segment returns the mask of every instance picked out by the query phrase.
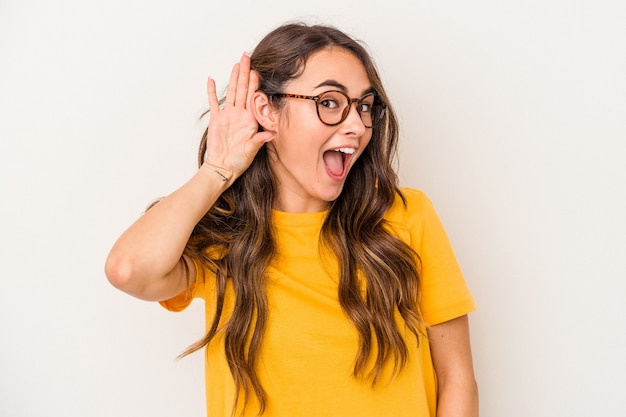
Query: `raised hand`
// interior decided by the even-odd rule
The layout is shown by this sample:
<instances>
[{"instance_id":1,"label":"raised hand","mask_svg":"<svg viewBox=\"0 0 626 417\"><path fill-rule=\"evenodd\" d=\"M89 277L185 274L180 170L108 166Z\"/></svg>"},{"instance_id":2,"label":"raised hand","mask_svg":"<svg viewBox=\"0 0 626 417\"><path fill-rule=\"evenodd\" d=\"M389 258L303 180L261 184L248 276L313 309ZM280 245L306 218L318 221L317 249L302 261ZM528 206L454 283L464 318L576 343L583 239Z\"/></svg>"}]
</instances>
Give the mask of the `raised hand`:
<instances>
[{"instance_id":1,"label":"raised hand","mask_svg":"<svg viewBox=\"0 0 626 417\"><path fill-rule=\"evenodd\" d=\"M207 135L207 151L205 163L230 174L236 178L248 168L261 146L273 138L270 132L258 132L258 123L250 109L252 96L258 87L259 83L258 74L250 69L250 57L244 53L239 63L235 64L232 70L226 96L221 109L216 92L215 80L209 78L207 82L207 90L210 112L210 120Z\"/></svg>"},{"instance_id":2,"label":"raised hand","mask_svg":"<svg viewBox=\"0 0 626 417\"><path fill-rule=\"evenodd\" d=\"M207 136L207 152L205 164L187 182L150 209L126 230L111 249L105 268L107 276L114 286L141 299L159 301L171 298L185 290L195 278L195 265L183 253L193 229L233 180L247 169L261 146L273 138L270 132L258 132L258 123L250 109L251 102L259 83L258 75L250 69L250 58L245 54L233 69L223 108L219 106L214 80L208 79L207 88L210 110L210 120Z\"/></svg>"}]
</instances>

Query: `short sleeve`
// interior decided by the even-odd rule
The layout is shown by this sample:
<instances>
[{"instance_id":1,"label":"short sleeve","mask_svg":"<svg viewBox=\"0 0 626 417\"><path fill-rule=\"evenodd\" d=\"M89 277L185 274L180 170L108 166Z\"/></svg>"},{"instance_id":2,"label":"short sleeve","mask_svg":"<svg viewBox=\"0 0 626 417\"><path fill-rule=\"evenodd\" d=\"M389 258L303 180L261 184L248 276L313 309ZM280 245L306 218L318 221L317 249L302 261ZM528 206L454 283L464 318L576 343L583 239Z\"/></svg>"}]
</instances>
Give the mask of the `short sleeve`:
<instances>
[{"instance_id":1,"label":"short sleeve","mask_svg":"<svg viewBox=\"0 0 626 417\"><path fill-rule=\"evenodd\" d=\"M190 305L194 298L204 297L204 269L200 266L196 260L192 258L196 272L195 280L187 289L174 297L164 301L160 301L159 304L169 311L178 312L182 311Z\"/></svg>"},{"instance_id":2,"label":"short sleeve","mask_svg":"<svg viewBox=\"0 0 626 417\"><path fill-rule=\"evenodd\" d=\"M420 273L420 306L423 317L427 324L434 325L459 317L475 310L476 306L459 266L445 230L431 202L423 192L410 189L402 189L407 203L406 208L396 209L395 221L400 221L408 230L410 245L418 253L421 262Z\"/></svg>"}]
</instances>

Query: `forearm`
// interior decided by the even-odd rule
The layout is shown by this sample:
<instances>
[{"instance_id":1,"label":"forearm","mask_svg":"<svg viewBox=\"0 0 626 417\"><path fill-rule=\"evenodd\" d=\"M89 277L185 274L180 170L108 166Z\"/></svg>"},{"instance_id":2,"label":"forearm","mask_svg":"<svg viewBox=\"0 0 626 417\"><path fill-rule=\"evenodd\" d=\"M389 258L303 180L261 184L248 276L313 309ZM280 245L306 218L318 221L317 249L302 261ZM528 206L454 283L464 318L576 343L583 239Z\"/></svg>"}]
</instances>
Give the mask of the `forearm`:
<instances>
[{"instance_id":1,"label":"forearm","mask_svg":"<svg viewBox=\"0 0 626 417\"><path fill-rule=\"evenodd\" d=\"M465 315L446 322L435 325L428 329L431 352L435 369L437 376L438 392L437 417L478 417L478 392L474 374L470 344L468 319Z\"/></svg>"},{"instance_id":2,"label":"forearm","mask_svg":"<svg viewBox=\"0 0 626 417\"><path fill-rule=\"evenodd\" d=\"M105 266L106 275L114 286L136 297L148 300L159 301L172 297L183 291L192 277L187 272L195 272L194 264L182 255L194 227L214 204L222 193L249 167L258 151L265 143L273 139L273 133L264 131L259 132L259 123L250 109L254 95L269 106L267 97L257 91L259 83L258 74L250 70L250 57L244 53L239 63L234 65L223 109L217 97L215 83L211 78L207 82L207 92L211 114L211 120L206 132L206 155L215 166L205 162L193 177L183 186L151 208L120 237L111 250Z\"/></svg>"},{"instance_id":3,"label":"forearm","mask_svg":"<svg viewBox=\"0 0 626 417\"><path fill-rule=\"evenodd\" d=\"M183 290L187 279L182 254L194 227L217 200L228 185L216 172L203 165L190 180L177 190L163 199L144 214L122 234L111 250L105 266L106 275L114 286L138 298L155 301L170 297Z\"/></svg>"},{"instance_id":4,"label":"forearm","mask_svg":"<svg viewBox=\"0 0 626 417\"><path fill-rule=\"evenodd\" d=\"M464 379L460 379L453 381L439 381L438 390L438 396L437 417L478 417L478 392L477 385L472 376Z\"/></svg>"}]
</instances>

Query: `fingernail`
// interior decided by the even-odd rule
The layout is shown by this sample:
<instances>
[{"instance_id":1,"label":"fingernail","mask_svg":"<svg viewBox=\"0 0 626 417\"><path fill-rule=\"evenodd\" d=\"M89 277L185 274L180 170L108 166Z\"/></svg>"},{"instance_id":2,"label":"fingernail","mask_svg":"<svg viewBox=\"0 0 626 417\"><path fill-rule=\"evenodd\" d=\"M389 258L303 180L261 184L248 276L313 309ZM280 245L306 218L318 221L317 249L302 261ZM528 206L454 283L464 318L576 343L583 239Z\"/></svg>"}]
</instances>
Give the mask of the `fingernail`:
<instances>
[{"instance_id":1,"label":"fingernail","mask_svg":"<svg viewBox=\"0 0 626 417\"><path fill-rule=\"evenodd\" d=\"M244 55L250 57L250 53L248 51L244 51L243 54Z\"/></svg>"}]
</instances>

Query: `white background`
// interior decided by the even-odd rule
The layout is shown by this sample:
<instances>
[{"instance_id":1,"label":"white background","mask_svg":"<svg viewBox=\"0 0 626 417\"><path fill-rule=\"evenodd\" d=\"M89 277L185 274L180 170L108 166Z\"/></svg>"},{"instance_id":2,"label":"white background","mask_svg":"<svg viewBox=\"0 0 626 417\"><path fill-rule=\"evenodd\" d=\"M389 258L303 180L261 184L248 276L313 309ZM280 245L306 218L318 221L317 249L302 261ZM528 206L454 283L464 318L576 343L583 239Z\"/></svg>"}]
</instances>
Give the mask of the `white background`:
<instances>
[{"instance_id":1,"label":"white background","mask_svg":"<svg viewBox=\"0 0 626 417\"><path fill-rule=\"evenodd\" d=\"M174 357L203 333L202 305L198 301L185 313L173 314L117 291L104 279L103 264L111 244L153 199L171 192L194 172L196 147L202 127L197 118L205 108L204 84L208 74L225 86L231 65L277 24L297 18L334 24L367 42L375 57L402 121L401 174L403 185L424 189L433 200L445 224L480 310L470 316L482 417L626 416L626 255L626 3L620 0L434 1L313 0L277 2L128 0L0 0L0 416L204 416L202 354L176 362Z\"/></svg>"}]
</instances>

